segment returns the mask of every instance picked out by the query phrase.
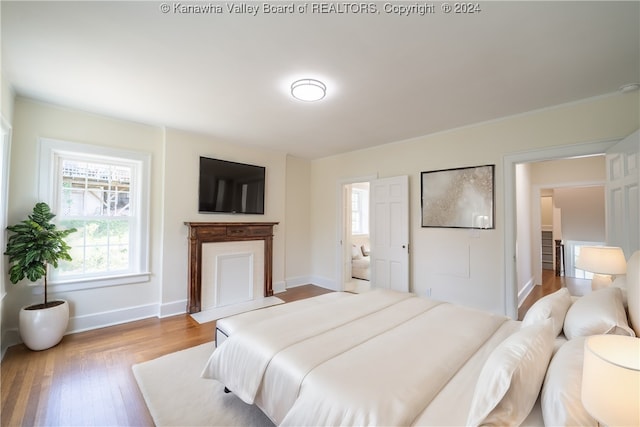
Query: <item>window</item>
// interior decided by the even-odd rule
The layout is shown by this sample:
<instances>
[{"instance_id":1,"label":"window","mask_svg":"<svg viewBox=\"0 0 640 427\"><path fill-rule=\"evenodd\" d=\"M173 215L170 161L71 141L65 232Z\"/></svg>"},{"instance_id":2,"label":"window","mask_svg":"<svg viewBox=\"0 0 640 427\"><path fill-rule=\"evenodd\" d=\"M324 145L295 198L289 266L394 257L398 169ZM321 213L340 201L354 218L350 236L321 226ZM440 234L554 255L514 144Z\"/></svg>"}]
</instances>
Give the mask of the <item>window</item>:
<instances>
[{"instance_id":1,"label":"window","mask_svg":"<svg viewBox=\"0 0 640 427\"><path fill-rule=\"evenodd\" d=\"M79 230L67 238L73 260L60 263L59 268L50 272L50 279L53 285L66 290L148 281L148 186L149 160L147 155L119 150L73 143L43 139L41 143L41 174L41 199L48 200L59 226Z\"/></svg>"},{"instance_id":2,"label":"window","mask_svg":"<svg viewBox=\"0 0 640 427\"><path fill-rule=\"evenodd\" d=\"M567 265L565 267L565 276L591 280L593 277L593 273L575 267L581 250L582 246L604 246L604 242L595 242L573 241L567 241L565 245L565 249L568 253Z\"/></svg>"},{"instance_id":3,"label":"window","mask_svg":"<svg viewBox=\"0 0 640 427\"><path fill-rule=\"evenodd\" d=\"M369 234L369 195L367 190L358 188L352 188L351 201L352 205L351 209L352 215L352 234Z\"/></svg>"}]
</instances>

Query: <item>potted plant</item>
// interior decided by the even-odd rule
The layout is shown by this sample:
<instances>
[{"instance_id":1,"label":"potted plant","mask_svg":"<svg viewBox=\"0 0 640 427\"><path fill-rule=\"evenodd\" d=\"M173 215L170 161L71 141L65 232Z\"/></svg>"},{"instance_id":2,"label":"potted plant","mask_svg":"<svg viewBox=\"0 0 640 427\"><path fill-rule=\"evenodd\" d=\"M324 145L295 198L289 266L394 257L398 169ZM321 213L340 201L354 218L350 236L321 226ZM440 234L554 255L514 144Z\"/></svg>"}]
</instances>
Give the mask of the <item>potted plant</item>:
<instances>
[{"instance_id":1,"label":"potted plant","mask_svg":"<svg viewBox=\"0 0 640 427\"><path fill-rule=\"evenodd\" d=\"M74 228L59 230L51 221L55 216L45 202L38 202L28 218L15 225L6 228L12 233L8 239L5 255L9 256L9 271L10 281L15 284L27 277L32 283L44 278L44 302L28 306L21 309L19 317L19 329L22 340L31 350L43 350L58 344L62 338L68 325L69 315L68 302L63 300L48 301L47 290L47 275L49 264L57 269L59 260L71 260L69 253L70 248L64 240L65 237L78 230Z\"/></svg>"}]
</instances>

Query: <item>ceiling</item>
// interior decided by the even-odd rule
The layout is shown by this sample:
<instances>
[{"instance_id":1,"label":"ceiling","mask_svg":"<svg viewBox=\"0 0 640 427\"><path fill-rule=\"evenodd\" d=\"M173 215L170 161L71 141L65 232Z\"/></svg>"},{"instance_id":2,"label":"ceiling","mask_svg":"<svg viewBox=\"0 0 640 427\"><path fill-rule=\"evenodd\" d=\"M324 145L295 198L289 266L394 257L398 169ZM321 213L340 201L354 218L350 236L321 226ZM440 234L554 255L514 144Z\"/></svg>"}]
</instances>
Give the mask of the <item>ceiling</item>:
<instances>
[{"instance_id":1,"label":"ceiling","mask_svg":"<svg viewBox=\"0 0 640 427\"><path fill-rule=\"evenodd\" d=\"M354 7L362 3L332 2L334 10L312 11L320 2L274 2L270 5L293 5L294 12L265 13L262 2L160 2L152 1L18 2L0 1L2 25L2 73L19 95L74 108L138 122L208 134L217 140L277 150L312 159L415 137L596 96L614 93L624 84L640 82L640 2L589 1L585 2L497 1L479 3L481 10L471 14L444 13L440 2L431 3L433 13L402 15L384 5L425 5L421 2L371 2L372 13L356 13ZM289 85L298 78L320 78L327 86L326 98L314 104L292 99ZM216 6L223 9L217 13L181 13L183 5ZM260 6L257 15L227 9L231 6Z\"/></svg>"}]
</instances>

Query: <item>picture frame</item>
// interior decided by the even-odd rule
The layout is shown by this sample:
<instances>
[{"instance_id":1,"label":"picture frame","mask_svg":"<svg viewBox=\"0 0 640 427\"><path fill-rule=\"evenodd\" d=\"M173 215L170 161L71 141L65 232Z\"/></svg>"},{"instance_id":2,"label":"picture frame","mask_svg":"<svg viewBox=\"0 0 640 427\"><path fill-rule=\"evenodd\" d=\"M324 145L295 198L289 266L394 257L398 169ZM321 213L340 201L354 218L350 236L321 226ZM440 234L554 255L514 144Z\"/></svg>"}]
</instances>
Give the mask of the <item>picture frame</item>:
<instances>
[{"instance_id":1,"label":"picture frame","mask_svg":"<svg viewBox=\"0 0 640 427\"><path fill-rule=\"evenodd\" d=\"M421 222L423 227L486 229L495 229L495 165L483 165L481 166L465 167L421 172Z\"/></svg>"}]
</instances>

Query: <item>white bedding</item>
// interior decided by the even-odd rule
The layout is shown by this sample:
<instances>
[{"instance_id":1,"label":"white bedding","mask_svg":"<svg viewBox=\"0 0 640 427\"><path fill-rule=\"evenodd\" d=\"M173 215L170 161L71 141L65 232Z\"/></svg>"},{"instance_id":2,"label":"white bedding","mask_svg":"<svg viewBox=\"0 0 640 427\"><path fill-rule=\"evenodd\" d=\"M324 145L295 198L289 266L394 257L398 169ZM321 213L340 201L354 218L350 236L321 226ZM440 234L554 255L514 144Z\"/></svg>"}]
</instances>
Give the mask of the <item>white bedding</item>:
<instances>
[{"instance_id":1,"label":"white bedding","mask_svg":"<svg viewBox=\"0 0 640 427\"><path fill-rule=\"evenodd\" d=\"M459 425L465 423L477 375L493 348L519 327L519 323L497 315L418 297L412 294L377 290L340 299L329 305L321 304L292 312L281 310L279 314L255 324L246 324L236 330L212 355L203 373L203 377L218 379L246 403L255 403L278 425L355 425L370 424L383 425L440 424Z\"/></svg>"},{"instance_id":2,"label":"white bedding","mask_svg":"<svg viewBox=\"0 0 640 427\"><path fill-rule=\"evenodd\" d=\"M222 336L229 336L212 355L203 373L204 377L218 379L246 402L257 404L276 424L291 425L473 425L500 420L499 424L527 426L581 424L585 412L580 395L582 337L610 333L640 336L640 250L629 259L627 269L628 316L635 333L627 323L620 289L605 288L563 304L567 291L562 289L537 301L521 322L459 306L442 303L409 294L378 290L359 295L336 293L232 317L217 322ZM543 390L536 396L539 383Z\"/></svg>"}]
</instances>

